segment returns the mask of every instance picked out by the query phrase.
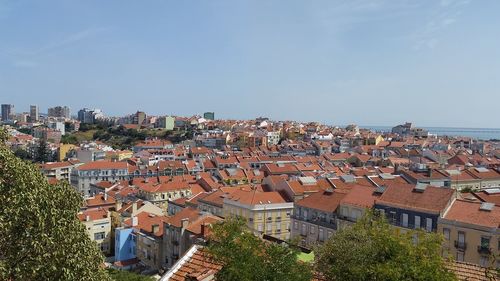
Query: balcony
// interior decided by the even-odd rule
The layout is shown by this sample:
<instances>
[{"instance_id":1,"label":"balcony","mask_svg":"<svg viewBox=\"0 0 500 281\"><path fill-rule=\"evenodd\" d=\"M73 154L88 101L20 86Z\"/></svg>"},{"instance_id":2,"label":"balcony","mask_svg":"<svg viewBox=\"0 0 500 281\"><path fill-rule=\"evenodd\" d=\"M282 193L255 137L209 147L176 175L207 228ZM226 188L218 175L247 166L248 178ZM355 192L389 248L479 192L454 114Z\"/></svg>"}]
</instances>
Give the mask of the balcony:
<instances>
[{"instance_id":1,"label":"balcony","mask_svg":"<svg viewBox=\"0 0 500 281\"><path fill-rule=\"evenodd\" d=\"M455 248L465 251L467 247L467 244L464 242L462 242L455 240L454 243Z\"/></svg>"},{"instance_id":2,"label":"balcony","mask_svg":"<svg viewBox=\"0 0 500 281\"><path fill-rule=\"evenodd\" d=\"M490 255L492 251L490 247L489 249L489 246L483 245L479 246L477 248L478 253L484 255Z\"/></svg>"}]
</instances>

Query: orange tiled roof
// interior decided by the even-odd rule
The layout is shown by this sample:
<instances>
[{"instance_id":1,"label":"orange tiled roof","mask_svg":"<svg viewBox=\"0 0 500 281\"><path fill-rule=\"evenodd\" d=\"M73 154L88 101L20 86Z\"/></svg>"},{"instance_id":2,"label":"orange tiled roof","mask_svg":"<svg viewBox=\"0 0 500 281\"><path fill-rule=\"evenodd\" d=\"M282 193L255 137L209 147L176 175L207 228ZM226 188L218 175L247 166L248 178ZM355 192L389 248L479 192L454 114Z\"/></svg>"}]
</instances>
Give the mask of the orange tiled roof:
<instances>
[{"instance_id":1,"label":"orange tiled roof","mask_svg":"<svg viewBox=\"0 0 500 281\"><path fill-rule=\"evenodd\" d=\"M450 271L454 272L457 277L459 281L495 281L500 280L500 276L498 276L498 273L488 271L488 269L475 264L468 263L462 262L449 262L446 266Z\"/></svg>"},{"instance_id":2,"label":"orange tiled roof","mask_svg":"<svg viewBox=\"0 0 500 281\"><path fill-rule=\"evenodd\" d=\"M392 206L406 208L435 213L440 213L447 206L455 191L453 189L429 186L422 192L414 192L415 185L406 184L404 185L389 185L382 195L377 201L377 203Z\"/></svg>"},{"instance_id":3,"label":"orange tiled roof","mask_svg":"<svg viewBox=\"0 0 500 281\"><path fill-rule=\"evenodd\" d=\"M214 262L211 256L206 249L195 244L192 248L187 251L186 256L178 261L166 275L161 280L170 281L203 280L209 278L217 273L222 267L221 265ZM166 279L167 275L170 278Z\"/></svg>"},{"instance_id":4,"label":"orange tiled roof","mask_svg":"<svg viewBox=\"0 0 500 281\"><path fill-rule=\"evenodd\" d=\"M470 201L457 199L451 206L449 210L445 213L444 219L448 220L461 222L469 224L476 225L484 226L494 228L500 228L500 206L494 206L491 211L486 211L480 210L481 202L472 202Z\"/></svg>"}]
</instances>

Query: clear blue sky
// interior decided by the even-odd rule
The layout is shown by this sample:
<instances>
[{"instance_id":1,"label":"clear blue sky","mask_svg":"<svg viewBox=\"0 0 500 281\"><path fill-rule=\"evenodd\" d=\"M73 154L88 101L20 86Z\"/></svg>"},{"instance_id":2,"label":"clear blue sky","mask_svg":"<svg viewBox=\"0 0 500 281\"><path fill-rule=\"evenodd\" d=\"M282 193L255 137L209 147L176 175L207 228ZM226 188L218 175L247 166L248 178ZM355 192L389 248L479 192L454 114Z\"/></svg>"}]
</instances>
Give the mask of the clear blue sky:
<instances>
[{"instance_id":1,"label":"clear blue sky","mask_svg":"<svg viewBox=\"0 0 500 281\"><path fill-rule=\"evenodd\" d=\"M218 1L162 0L127 1L123 0L70 0L50 1L0 0L0 103L14 103L17 111L28 111L30 103L38 104L42 112L52 105L69 105L75 113L80 107L99 107L110 115L122 115L140 109L152 114L168 114L189 115L213 110L219 118L251 118L263 115L275 119L316 120L331 124L392 125L409 120L422 126L499 127L500 79L500 0L363 1L349 0Z\"/></svg>"}]
</instances>

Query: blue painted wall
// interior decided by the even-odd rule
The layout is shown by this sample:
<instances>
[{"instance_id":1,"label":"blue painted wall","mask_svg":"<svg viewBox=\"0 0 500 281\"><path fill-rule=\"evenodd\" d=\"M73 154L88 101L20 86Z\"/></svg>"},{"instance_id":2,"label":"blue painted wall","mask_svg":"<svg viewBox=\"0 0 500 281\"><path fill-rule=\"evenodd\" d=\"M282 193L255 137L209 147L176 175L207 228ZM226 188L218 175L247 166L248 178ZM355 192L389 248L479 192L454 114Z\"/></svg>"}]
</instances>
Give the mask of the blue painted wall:
<instances>
[{"instance_id":1,"label":"blue painted wall","mask_svg":"<svg viewBox=\"0 0 500 281\"><path fill-rule=\"evenodd\" d=\"M408 214L408 226L405 228L414 229L415 221L415 216L420 216L420 228L426 230L426 222L427 218L432 219L432 231L435 232L437 231L437 223L439 215L432 214L405 209L392 207L393 206L387 206L380 204L375 204L374 208L378 210L384 210L386 218L388 219L389 223L396 226L403 227L403 213ZM395 220L391 220L391 212L395 212Z\"/></svg>"},{"instance_id":2,"label":"blue painted wall","mask_svg":"<svg viewBox=\"0 0 500 281\"><path fill-rule=\"evenodd\" d=\"M115 261L122 261L131 259L136 258L136 246L135 235L133 232L133 228L124 228L123 227L115 229Z\"/></svg>"}]
</instances>

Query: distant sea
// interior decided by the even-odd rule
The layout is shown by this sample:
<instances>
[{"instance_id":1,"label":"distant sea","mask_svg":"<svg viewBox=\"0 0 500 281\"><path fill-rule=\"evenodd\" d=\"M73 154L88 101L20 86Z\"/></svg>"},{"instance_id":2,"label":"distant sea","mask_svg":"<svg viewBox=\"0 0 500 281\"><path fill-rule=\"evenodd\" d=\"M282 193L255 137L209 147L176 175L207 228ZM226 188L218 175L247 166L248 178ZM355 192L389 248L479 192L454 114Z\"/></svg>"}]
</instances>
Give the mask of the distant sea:
<instances>
[{"instance_id":1,"label":"distant sea","mask_svg":"<svg viewBox=\"0 0 500 281\"><path fill-rule=\"evenodd\" d=\"M429 133L434 135L441 136L457 136L470 137L475 139L486 140L494 139L496 140L500 140L500 129L488 128L465 128L443 127L421 127L429 131ZM367 129L378 132L390 132L393 126L360 126L360 128Z\"/></svg>"}]
</instances>

